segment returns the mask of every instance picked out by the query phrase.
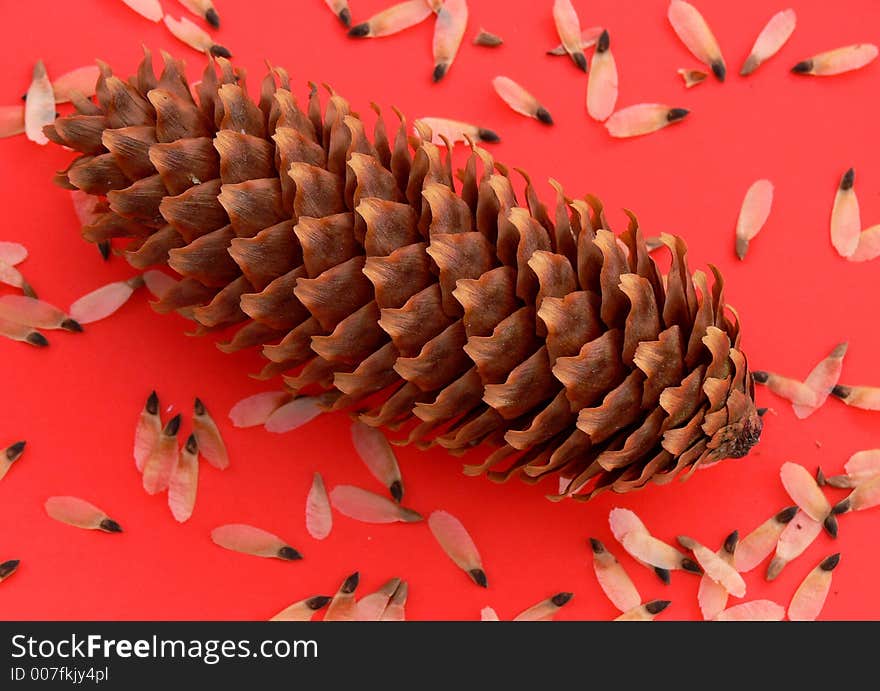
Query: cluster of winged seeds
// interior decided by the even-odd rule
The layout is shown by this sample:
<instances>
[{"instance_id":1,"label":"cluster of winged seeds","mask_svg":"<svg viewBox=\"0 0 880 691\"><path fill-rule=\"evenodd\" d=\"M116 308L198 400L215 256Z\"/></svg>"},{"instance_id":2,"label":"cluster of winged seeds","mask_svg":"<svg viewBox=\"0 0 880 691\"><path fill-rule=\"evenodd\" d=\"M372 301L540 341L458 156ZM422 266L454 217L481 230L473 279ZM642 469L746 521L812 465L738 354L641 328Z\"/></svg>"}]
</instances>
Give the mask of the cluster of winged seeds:
<instances>
[{"instance_id":1,"label":"cluster of winged seeds","mask_svg":"<svg viewBox=\"0 0 880 691\"><path fill-rule=\"evenodd\" d=\"M558 184L555 212L547 212L525 174L525 205L520 205L507 169L476 145L459 175L453 175L450 150L431 143L431 134L423 125L410 134L403 118L392 142L379 112L372 139L348 102L331 90L324 112L314 85L304 111L291 93L287 72L276 67L264 78L258 104L248 97L243 73L221 57L208 65L194 99L180 63L166 54L163 74L156 78L148 52L136 75L123 81L102 64L96 101L74 97L77 113L46 127L47 137L81 153L56 181L98 197L95 219L81 231L92 243L129 237L124 255L137 268L166 263L183 278L156 303L157 312L175 311L195 321L202 332L238 325L232 339L218 345L224 352L259 346L268 362L261 377L281 375L292 394L321 387L328 408L355 410L367 425L400 429L409 442L461 452L484 442L495 448L482 464L466 466L464 472L503 480L516 475L533 482L553 473L562 478L557 496L585 499L606 488L623 493L729 457L743 457L759 437L761 426L736 316L724 303L723 280L715 268L712 288L704 272L689 273L684 242L675 236L661 237L672 257L668 275L663 276L650 256L635 219L619 238L611 232L596 198L569 199Z\"/></svg>"}]
</instances>

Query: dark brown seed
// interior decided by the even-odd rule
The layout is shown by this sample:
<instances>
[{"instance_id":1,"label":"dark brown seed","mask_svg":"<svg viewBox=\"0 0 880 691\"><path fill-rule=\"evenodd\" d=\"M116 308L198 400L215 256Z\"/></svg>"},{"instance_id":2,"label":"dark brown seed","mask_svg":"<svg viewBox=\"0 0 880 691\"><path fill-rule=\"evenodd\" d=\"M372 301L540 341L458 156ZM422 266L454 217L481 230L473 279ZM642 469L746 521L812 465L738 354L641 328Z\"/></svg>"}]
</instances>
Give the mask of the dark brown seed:
<instances>
[{"instance_id":1,"label":"dark brown seed","mask_svg":"<svg viewBox=\"0 0 880 691\"><path fill-rule=\"evenodd\" d=\"M671 582L671 575L669 570L659 567L655 567L654 570L657 575L660 579L665 585L669 585Z\"/></svg>"},{"instance_id":2,"label":"dark brown seed","mask_svg":"<svg viewBox=\"0 0 880 691\"><path fill-rule=\"evenodd\" d=\"M293 548L289 546L285 546L278 551L278 555L281 559L293 561L294 560L301 560L303 557L298 551Z\"/></svg>"},{"instance_id":3,"label":"dark brown seed","mask_svg":"<svg viewBox=\"0 0 880 691\"><path fill-rule=\"evenodd\" d=\"M658 614L667 608L671 603L671 601L658 600L654 600L645 604L644 607L647 612L653 615Z\"/></svg>"},{"instance_id":4,"label":"dark brown seed","mask_svg":"<svg viewBox=\"0 0 880 691\"><path fill-rule=\"evenodd\" d=\"M481 569L473 569L468 572L469 574L476 584L486 589L488 586L487 578L485 572Z\"/></svg>"},{"instance_id":5,"label":"dark brown seed","mask_svg":"<svg viewBox=\"0 0 880 691\"><path fill-rule=\"evenodd\" d=\"M96 244L98 249L98 250L104 261L108 261L110 258L112 247L110 240L104 240Z\"/></svg>"},{"instance_id":6,"label":"dark brown seed","mask_svg":"<svg viewBox=\"0 0 880 691\"><path fill-rule=\"evenodd\" d=\"M438 82L443 79L446 73L448 68L447 64L440 63L435 66L432 75L432 79L434 83Z\"/></svg>"},{"instance_id":7,"label":"dark brown seed","mask_svg":"<svg viewBox=\"0 0 880 691\"><path fill-rule=\"evenodd\" d=\"M7 448L5 454L9 462L14 462L21 456L24 451L26 445L26 441L20 441L13 444Z\"/></svg>"},{"instance_id":8,"label":"dark brown seed","mask_svg":"<svg viewBox=\"0 0 880 691\"><path fill-rule=\"evenodd\" d=\"M723 547L724 551L729 554L734 554L738 541L738 532L739 531L735 530L727 536L724 542Z\"/></svg>"},{"instance_id":9,"label":"dark brown seed","mask_svg":"<svg viewBox=\"0 0 880 691\"><path fill-rule=\"evenodd\" d=\"M324 607L332 600L332 596L328 596L318 595L320 596L315 596L307 600L305 604L310 609L316 611Z\"/></svg>"},{"instance_id":10,"label":"dark brown seed","mask_svg":"<svg viewBox=\"0 0 880 691\"><path fill-rule=\"evenodd\" d=\"M159 400L157 395L155 391L152 391L147 400L145 408L147 412L151 415L157 415L159 407Z\"/></svg>"},{"instance_id":11,"label":"dark brown seed","mask_svg":"<svg viewBox=\"0 0 880 691\"><path fill-rule=\"evenodd\" d=\"M549 125L553 125L554 123L551 114L542 106L537 109L535 116L538 120L543 123Z\"/></svg>"},{"instance_id":12,"label":"dark brown seed","mask_svg":"<svg viewBox=\"0 0 880 691\"><path fill-rule=\"evenodd\" d=\"M212 56L226 58L228 59L232 57L231 52L225 47L216 43L214 46L213 44L209 50Z\"/></svg>"},{"instance_id":13,"label":"dark brown seed","mask_svg":"<svg viewBox=\"0 0 880 691\"><path fill-rule=\"evenodd\" d=\"M403 489L401 481L395 481L389 486L389 491L392 497L397 503L401 502L403 495Z\"/></svg>"},{"instance_id":14,"label":"dark brown seed","mask_svg":"<svg viewBox=\"0 0 880 691\"><path fill-rule=\"evenodd\" d=\"M782 524L786 524L790 522L796 514L798 509L797 506L791 506L779 512L775 517L776 521Z\"/></svg>"},{"instance_id":15,"label":"dark brown seed","mask_svg":"<svg viewBox=\"0 0 880 691\"><path fill-rule=\"evenodd\" d=\"M13 573L18 567L20 563L20 560L8 560L0 564L0 580L4 579Z\"/></svg>"},{"instance_id":16,"label":"dark brown seed","mask_svg":"<svg viewBox=\"0 0 880 691\"><path fill-rule=\"evenodd\" d=\"M832 508L832 514L839 515L848 512L850 509L850 502L849 498L843 500L837 504Z\"/></svg>"},{"instance_id":17,"label":"dark brown seed","mask_svg":"<svg viewBox=\"0 0 880 691\"><path fill-rule=\"evenodd\" d=\"M572 57L577 66L584 72L588 72L588 65L587 60L585 56L581 51L572 55Z\"/></svg>"},{"instance_id":18,"label":"dark brown seed","mask_svg":"<svg viewBox=\"0 0 880 691\"><path fill-rule=\"evenodd\" d=\"M67 318L61 322L60 327L65 330L76 333L83 333L83 327L75 320L71 318Z\"/></svg>"},{"instance_id":19,"label":"dark brown seed","mask_svg":"<svg viewBox=\"0 0 880 691\"><path fill-rule=\"evenodd\" d=\"M573 597L573 593L569 592L562 592L555 595L551 598L552 603L557 607L561 607L568 603L571 599Z\"/></svg>"},{"instance_id":20,"label":"dark brown seed","mask_svg":"<svg viewBox=\"0 0 880 691\"><path fill-rule=\"evenodd\" d=\"M755 382L763 384L767 382L769 378L769 373L765 371L753 371L752 376Z\"/></svg>"},{"instance_id":21,"label":"dark brown seed","mask_svg":"<svg viewBox=\"0 0 880 691\"><path fill-rule=\"evenodd\" d=\"M368 23L362 23L350 28L348 32L348 36L357 38L366 37L370 31L370 27Z\"/></svg>"},{"instance_id":22,"label":"dark brown seed","mask_svg":"<svg viewBox=\"0 0 880 691\"><path fill-rule=\"evenodd\" d=\"M854 168L851 168L847 170L841 180L840 189L844 191L852 188L854 184Z\"/></svg>"},{"instance_id":23,"label":"dark brown seed","mask_svg":"<svg viewBox=\"0 0 880 691\"><path fill-rule=\"evenodd\" d=\"M723 61L716 61L711 64L711 69L713 73L719 81L723 82L725 80L726 72L726 67Z\"/></svg>"},{"instance_id":24,"label":"dark brown seed","mask_svg":"<svg viewBox=\"0 0 880 691\"><path fill-rule=\"evenodd\" d=\"M671 108L667 114L667 122L673 122L682 119L688 115L690 111L686 109L682 108Z\"/></svg>"},{"instance_id":25,"label":"dark brown seed","mask_svg":"<svg viewBox=\"0 0 880 691\"><path fill-rule=\"evenodd\" d=\"M597 539L591 537L589 540L591 547L592 551L596 554L601 554L605 552L605 548L603 543Z\"/></svg>"},{"instance_id":26,"label":"dark brown seed","mask_svg":"<svg viewBox=\"0 0 880 691\"><path fill-rule=\"evenodd\" d=\"M826 530L832 538L836 538L838 535L838 522L835 514L832 512L825 520L823 524Z\"/></svg>"},{"instance_id":27,"label":"dark brown seed","mask_svg":"<svg viewBox=\"0 0 880 691\"><path fill-rule=\"evenodd\" d=\"M819 567L820 568L825 571L831 571L838 565L840 558L840 553L836 553L828 557L822 561Z\"/></svg>"},{"instance_id":28,"label":"dark brown seed","mask_svg":"<svg viewBox=\"0 0 880 691\"><path fill-rule=\"evenodd\" d=\"M25 340L30 344L39 347L45 347L49 345L48 341L44 335L36 331L29 333Z\"/></svg>"},{"instance_id":29,"label":"dark brown seed","mask_svg":"<svg viewBox=\"0 0 880 691\"><path fill-rule=\"evenodd\" d=\"M819 486L825 486L827 482L827 479L823 471L819 465L816 474L816 481Z\"/></svg>"},{"instance_id":30,"label":"dark brown seed","mask_svg":"<svg viewBox=\"0 0 880 691\"><path fill-rule=\"evenodd\" d=\"M99 526L100 529L106 532L113 533L119 533L123 532L121 526L115 521L111 519L107 518L102 520Z\"/></svg>"},{"instance_id":31,"label":"dark brown seed","mask_svg":"<svg viewBox=\"0 0 880 691\"><path fill-rule=\"evenodd\" d=\"M220 21L219 16L217 12L214 8L211 8L206 11L205 18L209 25L216 29L220 28Z\"/></svg>"},{"instance_id":32,"label":"dark brown seed","mask_svg":"<svg viewBox=\"0 0 880 691\"><path fill-rule=\"evenodd\" d=\"M805 60L798 63L791 68L791 72L799 74L808 73L812 70L813 66L811 60Z\"/></svg>"},{"instance_id":33,"label":"dark brown seed","mask_svg":"<svg viewBox=\"0 0 880 691\"><path fill-rule=\"evenodd\" d=\"M340 592L346 594L350 594L354 592L357 587L359 583L359 572L355 572L349 576L348 576L340 588Z\"/></svg>"},{"instance_id":34,"label":"dark brown seed","mask_svg":"<svg viewBox=\"0 0 880 691\"><path fill-rule=\"evenodd\" d=\"M681 568L686 571L691 573L698 574L703 574L703 569L696 562L688 558L684 558L681 563Z\"/></svg>"},{"instance_id":35,"label":"dark brown seed","mask_svg":"<svg viewBox=\"0 0 880 691\"><path fill-rule=\"evenodd\" d=\"M167 436L173 436L177 435L180 427L181 421L181 414L177 414L167 423L162 433Z\"/></svg>"}]
</instances>

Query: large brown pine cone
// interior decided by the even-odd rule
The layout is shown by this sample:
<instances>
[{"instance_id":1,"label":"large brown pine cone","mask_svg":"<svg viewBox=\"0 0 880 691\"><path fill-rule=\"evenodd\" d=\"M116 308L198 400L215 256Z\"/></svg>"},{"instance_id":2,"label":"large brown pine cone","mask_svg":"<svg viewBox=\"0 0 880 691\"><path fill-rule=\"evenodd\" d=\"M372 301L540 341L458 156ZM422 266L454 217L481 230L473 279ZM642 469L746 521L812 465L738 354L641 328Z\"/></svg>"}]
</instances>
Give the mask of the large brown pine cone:
<instances>
[{"instance_id":1,"label":"large brown pine cone","mask_svg":"<svg viewBox=\"0 0 880 691\"><path fill-rule=\"evenodd\" d=\"M430 131L409 137L403 118L392 144L379 114L372 141L346 100L331 91L324 113L314 86L305 113L290 93L287 73L276 68L263 80L259 105L247 96L243 74L222 58L208 65L194 100L179 63L166 54L162 77L155 78L149 53L135 76L124 82L103 65L95 102L75 98L76 113L46 128L49 138L82 153L57 182L105 199L99 219L81 232L91 242L130 237L124 256L137 268L166 263L184 279L155 306L160 313L174 310L196 321L204 332L241 323L223 351L260 346L268 362L262 376L281 375L294 395L307 387L324 387L331 408L357 410L365 423L402 430L410 443L441 445L456 454L483 442L495 447L484 463L464 470L502 481L515 474L533 482L552 473L562 478L558 496L589 498L606 488L623 493L726 458L744 456L759 437L761 426L736 316L724 303L722 278L715 268L711 290L704 272L689 273L684 241L669 235L661 238L671 254L671 268L664 278L649 255L635 219L618 239L608 228L599 200L567 198L559 185L552 218L526 178L525 205L520 207L506 169L474 145L456 192L450 152L432 143Z\"/></svg>"}]
</instances>

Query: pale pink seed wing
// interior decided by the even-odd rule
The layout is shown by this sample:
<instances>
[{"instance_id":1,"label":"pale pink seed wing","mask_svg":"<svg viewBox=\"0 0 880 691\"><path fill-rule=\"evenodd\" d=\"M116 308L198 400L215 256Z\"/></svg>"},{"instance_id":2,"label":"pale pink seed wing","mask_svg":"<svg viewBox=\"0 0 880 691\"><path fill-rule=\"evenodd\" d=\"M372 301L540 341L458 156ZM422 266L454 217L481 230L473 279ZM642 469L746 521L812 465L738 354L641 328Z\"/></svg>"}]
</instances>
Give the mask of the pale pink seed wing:
<instances>
[{"instance_id":1,"label":"pale pink seed wing","mask_svg":"<svg viewBox=\"0 0 880 691\"><path fill-rule=\"evenodd\" d=\"M472 538L460 520L446 511L438 510L431 513L428 519L429 528L443 550L456 565L463 570L479 585L487 587L486 577L478 550Z\"/></svg>"},{"instance_id":2,"label":"pale pink seed wing","mask_svg":"<svg viewBox=\"0 0 880 691\"><path fill-rule=\"evenodd\" d=\"M402 498L403 490L402 478L396 457L385 435L378 429L365 424L359 421L354 421L351 427L351 435L354 446L358 454L372 474L382 485L390 490L393 497L398 501Z\"/></svg>"},{"instance_id":3,"label":"pale pink seed wing","mask_svg":"<svg viewBox=\"0 0 880 691\"><path fill-rule=\"evenodd\" d=\"M401 582L390 601L382 616L381 621L391 621L400 622L405 621L405 606L408 595L408 585L406 581Z\"/></svg>"},{"instance_id":4,"label":"pale pink seed wing","mask_svg":"<svg viewBox=\"0 0 880 691\"><path fill-rule=\"evenodd\" d=\"M26 284L23 276L20 271L13 266L0 259L0 283L18 288L23 288Z\"/></svg>"},{"instance_id":5,"label":"pale pink seed wing","mask_svg":"<svg viewBox=\"0 0 880 691\"><path fill-rule=\"evenodd\" d=\"M873 61L878 56L878 49L875 44L856 44L832 50L815 56L811 59L812 65L811 74L819 76L831 76L862 68Z\"/></svg>"},{"instance_id":6,"label":"pale pink seed wing","mask_svg":"<svg viewBox=\"0 0 880 691\"><path fill-rule=\"evenodd\" d=\"M444 138L451 143L463 142L469 139L475 142L481 141L480 130L478 126L468 123L444 118L430 117L419 118L416 122L427 127L431 130L432 135L431 142L437 145L444 145Z\"/></svg>"},{"instance_id":7,"label":"pale pink seed wing","mask_svg":"<svg viewBox=\"0 0 880 691\"><path fill-rule=\"evenodd\" d=\"M627 107L616 112L606 121L605 125L612 137L623 138L645 135L666 127L670 122L679 121L681 117L670 120L671 114L675 111L668 106L661 104L646 103Z\"/></svg>"},{"instance_id":8,"label":"pale pink seed wing","mask_svg":"<svg viewBox=\"0 0 880 691\"><path fill-rule=\"evenodd\" d=\"M332 527L332 514L329 500L321 474L316 472L313 478L313 482L307 497L305 518L307 531L314 539L323 540L330 534Z\"/></svg>"},{"instance_id":9,"label":"pale pink seed wing","mask_svg":"<svg viewBox=\"0 0 880 691\"><path fill-rule=\"evenodd\" d=\"M704 570L705 574L722 586L730 594L738 598L744 597L746 590L746 585L743 579L730 563L703 545L696 543L691 547L696 560Z\"/></svg>"},{"instance_id":10,"label":"pale pink seed wing","mask_svg":"<svg viewBox=\"0 0 880 691\"><path fill-rule=\"evenodd\" d=\"M641 604L641 596L623 567L611 553L604 549L599 553L593 552L593 563L594 571L600 586L605 594L615 607L623 612L627 611Z\"/></svg>"},{"instance_id":11,"label":"pale pink seed wing","mask_svg":"<svg viewBox=\"0 0 880 691\"><path fill-rule=\"evenodd\" d=\"M148 270L142 275L146 286L149 291L157 300L161 300L168 290L176 285L178 281L163 272L156 270Z\"/></svg>"},{"instance_id":12,"label":"pale pink seed wing","mask_svg":"<svg viewBox=\"0 0 880 691\"><path fill-rule=\"evenodd\" d=\"M71 496L54 496L47 499L45 503L45 509L50 517L60 522L76 527L87 529L98 529L102 521L107 518L106 513L92 504L80 498Z\"/></svg>"},{"instance_id":13,"label":"pale pink seed wing","mask_svg":"<svg viewBox=\"0 0 880 691\"><path fill-rule=\"evenodd\" d=\"M101 198L96 195L91 195L81 190L71 190L70 197L79 222L83 226L94 224L98 219L99 215L97 208L100 203Z\"/></svg>"},{"instance_id":14,"label":"pale pink seed wing","mask_svg":"<svg viewBox=\"0 0 880 691\"><path fill-rule=\"evenodd\" d=\"M859 236L858 244L854 252L848 258L849 261L856 262L861 262L870 261L880 257L880 223L862 231Z\"/></svg>"},{"instance_id":15,"label":"pale pink seed wing","mask_svg":"<svg viewBox=\"0 0 880 691\"><path fill-rule=\"evenodd\" d=\"M793 501L811 518L816 521L824 521L830 512L831 506L824 494L817 484L813 475L801 465L790 462L785 462L780 469L780 476L783 486Z\"/></svg>"},{"instance_id":16,"label":"pale pink seed wing","mask_svg":"<svg viewBox=\"0 0 880 691\"><path fill-rule=\"evenodd\" d=\"M387 498L357 487L348 485L338 485L330 493L330 499L333 507L342 514L359 521L371 523L415 522L423 519L419 514L409 509L404 508Z\"/></svg>"},{"instance_id":17,"label":"pale pink seed wing","mask_svg":"<svg viewBox=\"0 0 880 691\"><path fill-rule=\"evenodd\" d=\"M756 600L736 605L725 610L716 617L714 621L781 621L785 615L785 608L769 600Z\"/></svg>"},{"instance_id":18,"label":"pale pink seed wing","mask_svg":"<svg viewBox=\"0 0 880 691\"><path fill-rule=\"evenodd\" d=\"M49 141L43 132L43 127L53 123L55 119L55 101L51 83L49 79L43 61L38 61L34 68L32 81L27 93L27 98L24 110L25 133L28 139L44 146Z\"/></svg>"},{"instance_id":19,"label":"pale pink seed wing","mask_svg":"<svg viewBox=\"0 0 880 691\"><path fill-rule=\"evenodd\" d=\"M815 406L816 402L816 392L803 382L771 372L763 372L759 374L766 375L766 379L757 379L759 372L755 372L756 382L763 384L775 394L782 397L796 405L811 406Z\"/></svg>"},{"instance_id":20,"label":"pale pink seed wing","mask_svg":"<svg viewBox=\"0 0 880 691\"><path fill-rule=\"evenodd\" d=\"M184 447L180 450L179 459L169 481L168 492L168 504L174 518L179 522L185 522L191 517L196 502L198 483L198 457L199 449L198 444L194 436L190 435Z\"/></svg>"},{"instance_id":21,"label":"pale pink seed wing","mask_svg":"<svg viewBox=\"0 0 880 691\"><path fill-rule=\"evenodd\" d=\"M499 617L495 610L491 607L488 606L481 609L480 615L481 615L480 621L500 621Z\"/></svg>"},{"instance_id":22,"label":"pale pink seed wing","mask_svg":"<svg viewBox=\"0 0 880 691\"><path fill-rule=\"evenodd\" d=\"M25 132L25 107L21 105L13 106L0 106L0 138L5 138L15 136Z\"/></svg>"},{"instance_id":23,"label":"pale pink seed wing","mask_svg":"<svg viewBox=\"0 0 880 691\"><path fill-rule=\"evenodd\" d=\"M285 549L291 549L280 537L262 529L246 524L228 524L215 528L211 533L211 540L219 546L229 550L267 558L281 558L280 553Z\"/></svg>"},{"instance_id":24,"label":"pale pink seed wing","mask_svg":"<svg viewBox=\"0 0 880 691\"><path fill-rule=\"evenodd\" d=\"M150 411L151 401L156 394L152 394L141 413L136 427L134 443L134 457L136 466L139 472L143 472L144 465L158 444L162 430L162 425L158 410L154 413ZM155 399L155 405L158 406L158 399Z\"/></svg>"},{"instance_id":25,"label":"pale pink seed wing","mask_svg":"<svg viewBox=\"0 0 880 691\"><path fill-rule=\"evenodd\" d=\"M120 281L105 285L89 293L78 299L71 305L69 313L71 317L81 324L89 324L108 317L122 307L132 295L135 289L128 281Z\"/></svg>"},{"instance_id":26,"label":"pale pink seed wing","mask_svg":"<svg viewBox=\"0 0 880 691\"><path fill-rule=\"evenodd\" d=\"M682 0L672 0L668 9L667 17L675 32L691 53L699 60L712 68L718 78L723 81L724 77L724 63L718 43L704 18L694 6Z\"/></svg>"},{"instance_id":27,"label":"pale pink seed wing","mask_svg":"<svg viewBox=\"0 0 880 691\"><path fill-rule=\"evenodd\" d=\"M744 573L753 569L771 554L774 550L785 525L773 517L767 520L738 543L734 556L734 565L738 572Z\"/></svg>"},{"instance_id":28,"label":"pale pink seed wing","mask_svg":"<svg viewBox=\"0 0 880 691\"><path fill-rule=\"evenodd\" d=\"M179 458L176 429L173 434L167 434L169 426L174 424L172 419L160 435L159 440L145 461L142 478L145 491L151 495L164 491L167 487ZM177 419L179 425L179 415Z\"/></svg>"},{"instance_id":29,"label":"pale pink seed wing","mask_svg":"<svg viewBox=\"0 0 880 691\"><path fill-rule=\"evenodd\" d=\"M833 580L833 569L836 565L838 557L836 555L826 559L809 573L799 586L793 596L788 609L788 618L792 621L813 621L817 619L824 605ZM832 562L831 568L822 568Z\"/></svg>"},{"instance_id":30,"label":"pale pink seed wing","mask_svg":"<svg viewBox=\"0 0 880 691\"><path fill-rule=\"evenodd\" d=\"M235 427L243 428L256 426L264 424L274 412L289 400L290 394L284 391L267 391L247 397L237 402L229 412L229 417Z\"/></svg>"},{"instance_id":31,"label":"pale pink seed wing","mask_svg":"<svg viewBox=\"0 0 880 691\"><path fill-rule=\"evenodd\" d=\"M848 499L852 510L863 510L876 507L880 504L880 476L877 476L857 486Z\"/></svg>"},{"instance_id":32,"label":"pale pink seed wing","mask_svg":"<svg viewBox=\"0 0 880 691\"><path fill-rule=\"evenodd\" d=\"M324 412L319 403L319 397L299 397L279 407L269 416L264 425L266 430L275 433L285 433L296 429L306 424Z\"/></svg>"},{"instance_id":33,"label":"pale pink seed wing","mask_svg":"<svg viewBox=\"0 0 880 691\"><path fill-rule=\"evenodd\" d=\"M200 399L196 397L194 406L193 429L197 441L200 454L214 467L221 470L228 468L229 464L228 452L219 429L209 412Z\"/></svg>"},{"instance_id":34,"label":"pale pink seed wing","mask_svg":"<svg viewBox=\"0 0 880 691\"><path fill-rule=\"evenodd\" d=\"M64 103L70 100L72 92L77 92L86 97L94 96L96 92L96 86L100 73L98 66L84 66L70 71L55 79L52 83L53 90L56 103Z\"/></svg>"},{"instance_id":35,"label":"pale pink seed wing","mask_svg":"<svg viewBox=\"0 0 880 691\"><path fill-rule=\"evenodd\" d=\"M844 257L849 257L855 252L858 246L862 229L858 199L854 187L854 171L851 167L845 172L837 189L833 204L830 227L832 244L839 254Z\"/></svg>"},{"instance_id":36,"label":"pale pink seed wing","mask_svg":"<svg viewBox=\"0 0 880 691\"><path fill-rule=\"evenodd\" d=\"M622 545L631 556L652 566L671 570L680 569L684 555L673 547L652 536L646 532L632 531L623 536Z\"/></svg>"},{"instance_id":37,"label":"pale pink seed wing","mask_svg":"<svg viewBox=\"0 0 880 691\"><path fill-rule=\"evenodd\" d=\"M880 475L880 449L873 449L860 451L852 455L844 467L847 473L857 484Z\"/></svg>"},{"instance_id":38,"label":"pale pink seed wing","mask_svg":"<svg viewBox=\"0 0 880 691\"><path fill-rule=\"evenodd\" d=\"M62 322L66 319L66 315L58 308L41 300L21 295L2 295L0 299L0 317L18 323L37 328L45 328L49 329L58 328Z\"/></svg>"},{"instance_id":39,"label":"pale pink seed wing","mask_svg":"<svg viewBox=\"0 0 880 691\"><path fill-rule=\"evenodd\" d=\"M615 538L618 542L622 542L624 536L631 532L648 532L644 524L632 510L620 508L613 508L609 514L609 524L612 532Z\"/></svg>"},{"instance_id":40,"label":"pale pink seed wing","mask_svg":"<svg viewBox=\"0 0 880 691\"><path fill-rule=\"evenodd\" d=\"M357 602L356 611L358 621L380 621L391 599L402 581L398 578L393 578L381 586L379 590L363 597Z\"/></svg>"},{"instance_id":41,"label":"pale pink seed wing","mask_svg":"<svg viewBox=\"0 0 880 691\"><path fill-rule=\"evenodd\" d=\"M121 0L129 7L142 16L151 21L157 22L161 20L163 16L163 11L159 0Z\"/></svg>"},{"instance_id":42,"label":"pale pink seed wing","mask_svg":"<svg viewBox=\"0 0 880 691\"><path fill-rule=\"evenodd\" d=\"M468 16L467 0L446 0L437 12L433 42L433 53L435 65L433 74L433 78L435 82L443 78L454 60L462 40L466 28Z\"/></svg>"},{"instance_id":43,"label":"pale pink seed wing","mask_svg":"<svg viewBox=\"0 0 880 691\"><path fill-rule=\"evenodd\" d=\"M615 60L610 49L607 32L604 32L598 43L588 75L587 98L587 109L590 116L600 122L604 121L612 115L618 98L618 74Z\"/></svg>"},{"instance_id":44,"label":"pale pink seed wing","mask_svg":"<svg viewBox=\"0 0 880 691\"><path fill-rule=\"evenodd\" d=\"M557 32L564 48L570 54L581 52L581 35L580 22L577 13L570 0L555 0L553 7L553 17Z\"/></svg>"},{"instance_id":45,"label":"pale pink seed wing","mask_svg":"<svg viewBox=\"0 0 880 691\"><path fill-rule=\"evenodd\" d=\"M796 23L796 12L792 9L786 9L775 14L769 21L758 36L740 73L743 77L750 74L765 61L777 53L788 40L795 29Z\"/></svg>"},{"instance_id":46,"label":"pale pink seed wing","mask_svg":"<svg viewBox=\"0 0 880 691\"><path fill-rule=\"evenodd\" d=\"M603 27L594 26L582 30L580 38L580 48L582 51L596 44L600 35L605 31ZM560 44L552 49L547 51L547 55L562 56L567 54L564 44Z\"/></svg>"},{"instance_id":47,"label":"pale pink seed wing","mask_svg":"<svg viewBox=\"0 0 880 691\"><path fill-rule=\"evenodd\" d=\"M698 593L698 603L704 620L711 620L718 616L726 607L728 600L728 592L725 587L714 580L705 572L701 578Z\"/></svg>"},{"instance_id":48,"label":"pale pink seed wing","mask_svg":"<svg viewBox=\"0 0 880 691\"><path fill-rule=\"evenodd\" d=\"M748 190L743 201L736 227L736 250L739 258L744 259L750 242L760 231L766 222L771 210L774 191L773 184L768 180L762 179L753 183Z\"/></svg>"},{"instance_id":49,"label":"pale pink seed wing","mask_svg":"<svg viewBox=\"0 0 880 691\"><path fill-rule=\"evenodd\" d=\"M515 81L505 76L496 76L492 81L493 88L501 99L505 101L510 107L514 111L529 117L535 117L540 105L536 98Z\"/></svg>"},{"instance_id":50,"label":"pale pink seed wing","mask_svg":"<svg viewBox=\"0 0 880 691\"><path fill-rule=\"evenodd\" d=\"M15 266L25 260L28 256L28 252L25 246L16 242L0 241L0 260L11 266Z\"/></svg>"},{"instance_id":51,"label":"pale pink seed wing","mask_svg":"<svg viewBox=\"0 0 880 691\"><path fill-rule=\"evenodd\" d=\"M822 522L814 520L800 509L792 520L781 533L776 550L776 555L783 559L786 563L801 555L822 531Z\"/></svg>"},{"instance_id":52,"label":"pale pink seed wing","mask_svg":"<svg viewBox=\"0 0 880 691\"><path fill-rule=\"evenodd\" d=\"M392 6L371 17L366 23L370 29L365 36L380 37L394 34L416 25L429 17L433 11L425 0L408 0Z\"/></svg>"},{"instance_id":53,"label":"pale pink seed wing","mask_svg":"<svg viewBox=\"0 0 880 691\"><path fill-rule=\"evenodd\" d=\"M194 49L201 52L208 52L215 42L211 39L210 35L189 19L183 16L179 19L175 19L169 15L164 16L164 23L172 34L182 42Z\"/></svg>"},{"instance_id":54,"label":"pale pink seed wing","mask_svg":"<svg viewBox=\"0 0 880 691\"><path fill-rule=\"evenodd\" d=\"M804 383L817 394L814 406L807 406L794 404L793 408L796 416L801 419L808 417L825 403L827 399L839 381L842 372L843 362L847 349L847 343L842 343L835 347L829 355L814 367Z\"/></svg>"}]
</instances>

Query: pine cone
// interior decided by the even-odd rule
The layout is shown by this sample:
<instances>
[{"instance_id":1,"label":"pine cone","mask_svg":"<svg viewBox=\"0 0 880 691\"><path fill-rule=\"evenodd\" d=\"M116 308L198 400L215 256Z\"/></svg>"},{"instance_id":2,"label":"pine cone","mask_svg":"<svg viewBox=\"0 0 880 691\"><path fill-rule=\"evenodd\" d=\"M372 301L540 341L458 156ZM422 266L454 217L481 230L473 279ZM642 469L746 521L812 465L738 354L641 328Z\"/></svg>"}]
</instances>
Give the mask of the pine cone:
<instances>
[{"instance_id":1,"label":"pine cone","mask_svg":"<svg viewBox=\"0 0 880 691\"><path fill-rule=\"evenodd\" d=\"M455 191L450 152L434 144L424 127L410 137L403 117L392 143L379 112L372 141L346 101L331 90L324 114L314 84L304 113L291 94L286 71L275 68L264 79L258 105L247 97L243 73L222 58L210 63L193 99L180 63L166 54L163 74L156 79L148 52L136 76L123 82L102 63L96 102L75 99L77 112L47 127L47 137L82 153L57 179L60 185L102 197L101 215L81 232L91 242L130 237L124 256L137 268L166 263L184 278L155 305L158 312L176 311L195 321L204 332L240 324L232 339L217 346L228 352L259 345L268 361L260 377L282 375L292 393L321 386L329 408L353 410L367 424L401 430L406 442L426 447L437 444L457 454L484 442L495 448L482 464L465 466L465 473L503 481L515 474L532 483L553 473L563 479L556 497L588 499L605 489L623 492L670 480L681 471L745 455L757 441L763 424L753 402L753 382L741 350L738 317L724 302L722 278L716 268L711 290L704 272L689 273L683 240L663 235L672 266L664 278L650 257L635 218L619 239L609 230L600 201L592 197L570 200L559 185L552 219L525 175L525 206L519 205L507 169L474 145Z\"/></svg>"}]
</instances>

